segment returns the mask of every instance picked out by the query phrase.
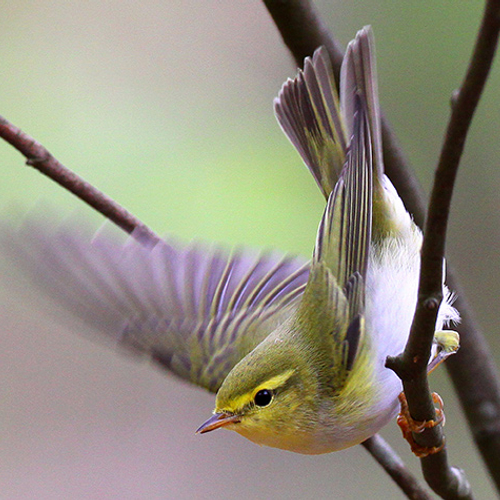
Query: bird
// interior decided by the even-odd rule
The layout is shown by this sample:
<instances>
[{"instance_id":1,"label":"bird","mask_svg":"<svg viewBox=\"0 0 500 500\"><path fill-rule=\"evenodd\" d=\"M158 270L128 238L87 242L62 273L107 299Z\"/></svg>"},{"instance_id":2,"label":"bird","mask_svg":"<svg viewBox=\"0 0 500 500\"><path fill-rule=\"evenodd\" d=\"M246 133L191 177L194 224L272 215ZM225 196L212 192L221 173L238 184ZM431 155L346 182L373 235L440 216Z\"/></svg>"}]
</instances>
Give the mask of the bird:
<instances>
[{"instance_id":1,"label":"bird","mask_svg":"<svg viewBox=\"0 0 500 500\"><path fill-rule=\"evenodd\" d=\"M184 246L169 237L152 244L135 232L123 241L117 230L106 223L94 236L80 224L69 223L53 226L42 216L31 216L18 228L4 227L0 239L0 257L23 271L43 293L86 321L98 336L150 360L184 380L216 394L214 414L195 431L201 435L219 428L232 430L258 444L305 454L319 454L341 450L362 442L383 428L397 413L401 382L385 364L386 357L400 354L407 341L417 299L422 235L384 171L379 105L372 29L367 25L349 43L341 69L339 98L329 56L324 46L317 49L294 78L286 81L273 105L280 126L309 169L326 201L310 260L276 251L259 252L242 246L231 252L219 245L196 242ZM429 370L458 350L458 333L442 328L460 318L453 306L453 296L443 282L444 300L440 306Z\"/></svg>"}]
</instances>

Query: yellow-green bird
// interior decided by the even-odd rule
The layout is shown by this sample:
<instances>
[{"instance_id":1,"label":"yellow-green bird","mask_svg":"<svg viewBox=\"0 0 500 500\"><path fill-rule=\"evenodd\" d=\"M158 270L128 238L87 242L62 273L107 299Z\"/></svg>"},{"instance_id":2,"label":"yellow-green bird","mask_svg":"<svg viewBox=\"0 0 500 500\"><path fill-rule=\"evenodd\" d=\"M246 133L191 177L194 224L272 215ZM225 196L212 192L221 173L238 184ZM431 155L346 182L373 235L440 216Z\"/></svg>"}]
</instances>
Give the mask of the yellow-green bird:
<instances>
[{"instance_id":1,"label":"yellow-green bird","mask_svg":"<svg viewBox=\"0 0 500 500\"><path fill-rule=\"evenodd\" d=\"M183 247L164 240L152 248L135 237L122 244L108 226L91 240L80 227L69 224L52 231L47 223L32 217L19 231L4 230L1 239L3 257L11 257L49 295L83 317L99 332L138 353L145 354L176 375L217 394L214 414L197 431L202 433L221 427L233 430L257 443L307 454L331 452L360 443L381 429L396 414L401 384L396 375L384 366L386 357L400 353L406 343L416 303L422 236L388 178L384 175L376 78L371 29L367 27L349 44L342 68L339 100L328 55L324 49L318 49L296 78L285 83L274 105L281 126L306 163L327 200L311 263L275 252L260 254L241 248L231 254L218 247L199 244ZM455 332L439 332L430 364L431 368L459 347ZM445 299L440 309L436 331L452 320L459 320L445 286Z\"/></svg>"}]
</instances>

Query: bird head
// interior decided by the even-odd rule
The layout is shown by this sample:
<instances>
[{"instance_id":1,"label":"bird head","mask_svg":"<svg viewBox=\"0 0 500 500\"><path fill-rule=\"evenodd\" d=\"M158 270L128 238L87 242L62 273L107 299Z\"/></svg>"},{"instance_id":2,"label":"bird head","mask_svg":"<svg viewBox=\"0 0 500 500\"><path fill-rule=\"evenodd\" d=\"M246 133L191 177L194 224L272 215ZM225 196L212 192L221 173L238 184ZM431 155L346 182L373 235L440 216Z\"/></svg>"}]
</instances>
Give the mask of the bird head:
<instances>
[{"instance_id":1,"label":"bird head","mask_svg":"<svg viewBox=\"0 0 500 500\"><path fill-rule=\"evenodd\" d=\"M215 413L196 432L204 433L220 428L232 429L257 444L302 452L307 452L309 441L315 426L315 400L316 390L314 374L309 370L305 357L296 346L290 346L288 341L282 340L277 336L271 335L232 369L217 392Z\"/></svg>"}]
</instances>

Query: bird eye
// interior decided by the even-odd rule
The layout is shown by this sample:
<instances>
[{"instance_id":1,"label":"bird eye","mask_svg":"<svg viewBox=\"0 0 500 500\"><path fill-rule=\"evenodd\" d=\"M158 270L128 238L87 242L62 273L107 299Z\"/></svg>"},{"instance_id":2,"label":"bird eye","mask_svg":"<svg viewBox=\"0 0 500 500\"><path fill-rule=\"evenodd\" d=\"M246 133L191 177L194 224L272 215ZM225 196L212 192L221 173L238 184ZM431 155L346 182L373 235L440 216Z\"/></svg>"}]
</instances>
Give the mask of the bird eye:
<instances>
[{"instance_id":1,"label":"bird eye","mask_svg":"<svg viewBox=\"0 0 500 500\"><path fill-rule=\"evenodd\" d=\"M271 402L273 398L273 393L271 390L263 389L264 390L260 390L255 394L254 401L255 404L260 407L264 407L268 406Z\"/></svg>"}]
</instances>

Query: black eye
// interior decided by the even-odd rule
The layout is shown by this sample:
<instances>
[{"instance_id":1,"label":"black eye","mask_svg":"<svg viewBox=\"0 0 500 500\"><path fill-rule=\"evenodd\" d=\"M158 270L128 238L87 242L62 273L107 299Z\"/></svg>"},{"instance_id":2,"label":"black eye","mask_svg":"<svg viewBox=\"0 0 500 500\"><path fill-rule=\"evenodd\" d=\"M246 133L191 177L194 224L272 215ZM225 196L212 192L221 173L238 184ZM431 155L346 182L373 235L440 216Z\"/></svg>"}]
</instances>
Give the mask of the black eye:
<instances>
[{"instance_id":1,"label":"black eye","mask_svg":"<svg viewBox=\"0 0 500 500\"><path fill-rule=\"evenodd\" d=\"M273 392L270 390L264 389L259 391L255 394L254 401L255 404L260 407L264 407L268 406L271 402L273 398Z\"/></svg>"}]
</instances>

